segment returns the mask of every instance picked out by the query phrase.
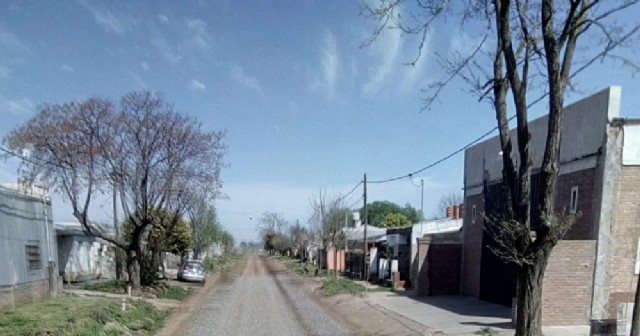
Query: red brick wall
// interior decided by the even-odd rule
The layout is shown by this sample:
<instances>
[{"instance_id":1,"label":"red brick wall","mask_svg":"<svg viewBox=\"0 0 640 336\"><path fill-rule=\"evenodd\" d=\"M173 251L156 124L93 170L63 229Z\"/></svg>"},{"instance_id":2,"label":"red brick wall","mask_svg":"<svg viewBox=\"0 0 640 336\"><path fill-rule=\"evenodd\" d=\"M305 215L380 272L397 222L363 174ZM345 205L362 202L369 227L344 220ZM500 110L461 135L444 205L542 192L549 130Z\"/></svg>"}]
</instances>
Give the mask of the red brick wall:
<instances>
[{"instance_id":1,"label":"red brick wall","mask_svg":"<svg viewBox=\"0 0 640 336\"><path fill-rule=\"evenodd\" d=\"M559 176L557 183L555 197L555 207L557 212L569 212L571 199L571 190L574 186L578 186L578 202L577 209L581 214L572 227L563 238L569 240L587 240L596 239L595 210L594 204L598 204L599 199L595 192L595 186L597 182L597 168L592 168Z\"/></svg>"},{"instance_id":2,"label":"red brick wall","mask_svg":"<svg viewBox=\"0 0 640 336\"><path fill-rule=\"evenodd\" d=\"M543 284L542 305L542 319L544 325L588 325L590 316L596 248L596 240L562 240L552 251L546 271Z\"/></svg>"},{"instance_id":3,"label":"red brick wall","mask_svg":"<svg viewBox=\"0 0 640 336\"><path fill-rule=\"evenodd\" d=\"M626 166L622 168L619 179L613 218L614 222L612 227L613 253L609 271L610 277L609 318L615 318L618 304L624 302L632 302L638 276L634 275L634 270L638 239L640 235L640 166Z\"/></svg>"},{"instance_id":4,"label":"red brick wall","mask_svg":"<svg viewBox=\"0 0 640 336\"><path fill-rule=\"evenodd\" d=\"M462 257L461 294L468 296L478 297L480 290L480 275L482 247L483 225L482 215L484 208L484 202L481 194L466 197L464 204L462 234L463 232ZM472 208L474 204L476 207L476 216L475 223L472 223Z\"/></svg>"},{"instance_id":5,"label":"red brick wall","mask_svg":"<svg viewBox=\"0 0 640 336\"><path fill-rule=\"evenodd\" d=\"M427 258L429 265L428 273L429 279L429 295L455 295L459 294L460 288L460 276L461 270L460 266L461 258L461 244L441 244L435 243L430 246Z\"/></svg>"}]
</instances>

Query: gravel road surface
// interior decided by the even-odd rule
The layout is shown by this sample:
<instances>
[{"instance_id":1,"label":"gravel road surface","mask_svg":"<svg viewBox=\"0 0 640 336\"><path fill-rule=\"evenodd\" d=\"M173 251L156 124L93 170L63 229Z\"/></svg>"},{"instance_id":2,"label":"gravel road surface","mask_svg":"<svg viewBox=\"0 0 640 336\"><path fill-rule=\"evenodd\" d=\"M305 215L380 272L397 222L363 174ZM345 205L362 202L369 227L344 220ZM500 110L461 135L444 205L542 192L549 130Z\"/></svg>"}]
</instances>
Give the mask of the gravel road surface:
<instances>
[{"instance_id":1,"label":"gravel road surface","mask_svg":"<svg viewBox=\"0 0 640 336\"><path fill-rule=\"evenodd\" d=\"M348 331L324 312L322 308L318 305L302 291L293 285L293 279L285 273L270 269L265 257L257 255L251 255L242 261L244 267L241 274L221 283L209 293L204 305L196 309L195 317L185 334L189 336L210 335L283 335L305 335L332 336L349 335Z\"/></svg>"}]
</instances>

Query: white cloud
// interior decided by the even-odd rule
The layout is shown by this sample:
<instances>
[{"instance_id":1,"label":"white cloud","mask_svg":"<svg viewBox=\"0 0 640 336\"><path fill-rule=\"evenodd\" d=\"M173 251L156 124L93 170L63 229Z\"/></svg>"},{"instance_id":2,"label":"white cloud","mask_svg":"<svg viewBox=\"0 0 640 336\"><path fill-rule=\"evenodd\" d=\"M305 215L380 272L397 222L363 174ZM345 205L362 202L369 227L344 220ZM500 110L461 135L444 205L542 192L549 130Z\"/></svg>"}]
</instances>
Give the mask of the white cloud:
<instances>
[{"instance_id":1,"label":"white cloud","mask_svg":"<svg viewBox=\"0 0 640 336\"><path fill-rule=\"evenodd\" d=\"M146 71L150 71L150 66L148 62L144 61L140 63L140 67L144 70Z\"/></svg>"},{"instance_id":2,"label":"white cloud","mask_svg":"<svg viewBox=\"0 0 640 336\"><path fill-rule=\"evenodd\" d=\"M369 74L368 78L362 87L364 95L372 96L378 93L385 85L389 79L394 74L397 67L401 66L399 59L398 61L402 45L402 38L400 30L387 30L380 35L375 43L370 46L373 50L373 61L380 60L379 63L369 69Z\"/></svg>"},{"instance_id":3,"label":"white cloud","mask_svg":"<svg viewBox=\"0 0 640 336\"><path fill-rule=\"evenodd\" d=\"M236 82L249 89L255 91L262 96L263 90L259 80L254 76L246 74L244 70L240 65L236 64L232 64L230 67L231 76Z\"/></svg>"},{"instance_id":4,"label":"white cloud","mask_svg":"<svg viewBox=\"0 0 640 336\"><path fill-rule=\"evenodd\" d=\"M336 89L338 77L338 73L340 64L336 39L335 35L328 31L326 31L323 38L321 46L319 79L317 79L311 83L311 89L314 90L320 89L324 90L329 99L334 99L336 95Z\"/></svg>"},{"instance_id":5,"label":"white cloud","mask_svg":"<svg viewBox=\"0 0 640 336\"><path fill-rule=\"evenodd\" d=\"M165 15L160 14L159 13L158 18L161 22L167 23L169 22L169 18Z\"/></svg>"},{"instance_id":6,"label":"white cloud","mask_svg":"<svg viewBox=\"0 0 640 336\"><path fill-rule=\"evenodd\" d=\"M95 3L87 1L81 1L80 3L90 12L98 25L106 31L115 33L121 35L128 31L133 23L133 18L126 14L115 12L105 8L101 8L95 5Z\"/></svg>"},{"instance_id":7,"label":"white cloud","mask_svg":"<svg viewBox=\"0 0 640 336\"><path fill-rule=\"evenodd\" d=\"M70 73L75 71L74 67L65 64L60 67L60 71Z\"/></svg>"},{"instance_id":8,"label":"white cloud","mask_svg":"<svg viewBox=\"0 0 640 336\"><path fill-rule=\"evenodd\" d=\"M191 82L190 86L192 90L199 91L205 90L206 88L205 84L195 79L194 78Z\"/></svg>"},{"instance_id":9,"label":"white cloud","mask_svg":"<svg viewBox=\"0 0 640 336\"><path fill-rule=\"evenodd\" d=\"M4 115L8 114L15 115L21 115L32 114L35 110L35 106L28 98L24 97L22 99L14 100L7 99L0 95L0 115Z\"/></svg>"}]
</instances>

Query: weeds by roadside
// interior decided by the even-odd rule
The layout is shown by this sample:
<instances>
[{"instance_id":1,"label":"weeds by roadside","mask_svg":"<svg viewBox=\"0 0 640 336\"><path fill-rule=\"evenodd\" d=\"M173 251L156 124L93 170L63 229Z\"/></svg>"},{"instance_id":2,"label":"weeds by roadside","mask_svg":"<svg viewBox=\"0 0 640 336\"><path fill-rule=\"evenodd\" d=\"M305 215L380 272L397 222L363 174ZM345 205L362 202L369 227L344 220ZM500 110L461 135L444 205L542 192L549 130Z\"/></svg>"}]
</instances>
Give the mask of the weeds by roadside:
<instances>
[{"instance_id":1,"label":"weeds by roadside","mask_svg":"<svg viewBox=\"0 0 640 336\"><path fill-rule=\"evenodd\" d=\"M182 301L194 293L194 288L186 288L179 286L171 286L167 281L161 281L153 286L142 286L139 294L146 297L177 300L178 301ZM84 290L96 291L117 294L126 294L126 290L127 282L123 280L117 280L110 280L100 283L82 286Z\"/></svg>"},{"instance_id":2,"label":"weeds by roadside","mask_svg":"<svg viewBox=\"0 0 640 336\"><path fill-rule=\"evenodd\" d=\"M133 300L128 302L128 308L126 312L121 311L121 301L116 299L102 298L93 298L70 296L63 296L9 310L0 311L0 335L49 335L72 336L97 335L151 335L163 325L166 313L141 300Z\"/></svg>"},{"instance_id":3,"label":"weeds by roadside","mask_svg":"<svg viewBox=\"0 0 640 336\"><path fill-rule=\"evenodd\" d=\"M495 330L489 327L484 327L474 332L474 334L484 336L495 336L499 335L498 331Z\"/></svg>"},{"instance_id":4,"label":"weeds by roadside","mask_svg":"<svg viewBox=\"0 0 640 336\"><path fill-rule=\"evenodd\" d=\"M220 256L208 257L203 260L203 264L209 273L223 273L227 271L231 268L234 263L241 259L243 255L237 252L230 252L224 254Z\"/></svg>"},{"instance_id":5,"label":"weeds by roadside","mask_svg":"<svg viewBox=\"0 0 640 336\"><path fill-rule=\"evenodd\" d=\"M186 299L194 293L194 289L189 287L185 288L180 286L171 286L157 293L158 299L168 299L180 301L184 301Z\"/></svg>"},{"instance_id":6,"label":"weeds by roadside","mask_svg":"<svg viewBox=\"0 0 640 336\"><path fill-rule=\"evenodd\" d=\"M365 287L349 279L328 279L323 282L319 289L322 294L326 296L331 296L341 294L358 294L365 291Z\"/></svg>"}]
</instances>

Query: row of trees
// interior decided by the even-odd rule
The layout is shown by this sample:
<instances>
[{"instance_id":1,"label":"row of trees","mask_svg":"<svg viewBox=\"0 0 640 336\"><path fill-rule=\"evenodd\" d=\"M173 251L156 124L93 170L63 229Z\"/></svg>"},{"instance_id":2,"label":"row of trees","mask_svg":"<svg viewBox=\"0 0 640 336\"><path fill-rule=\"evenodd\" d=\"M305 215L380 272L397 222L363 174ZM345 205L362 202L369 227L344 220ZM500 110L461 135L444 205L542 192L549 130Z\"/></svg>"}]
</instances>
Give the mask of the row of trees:
<instances>
[{"instance_id":1,"label":"row of trees","mask_svg":"<svg viewBox=\"0 0 640 336\"><path fill-rule=\"evenodd\" d=\"M34 116L4 138L4 143L13 153L30 153L20 164L19 174L25 183L40 182L69 202L73 215L87 231L110 242L126 253L126 266L130 284L136 289L140 284L142 258L145 253L143 242L153 228L162 226L164 235L170 235L188 210L193 213L193 201L211 202L221 196L222 184L220 178L226 147L223 141L225 133L221 131L208 131L194 118L178 113L161 95L145 91L127 93L118 101L98 98L42 105ZM117 195L128 226L127 235L108 235L91 223L91 203L110 191L114 193L114 209ZM193 236L195 249L202 249L202 233L195 229ZM160 209L164 213L162 222L154 219ZM118 221L114 219L115 228L119 232Z\"/></svg>"}]
</instances>

